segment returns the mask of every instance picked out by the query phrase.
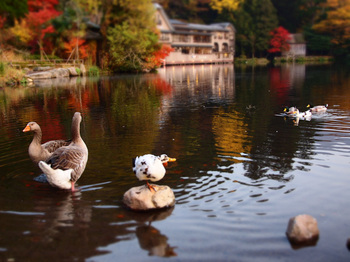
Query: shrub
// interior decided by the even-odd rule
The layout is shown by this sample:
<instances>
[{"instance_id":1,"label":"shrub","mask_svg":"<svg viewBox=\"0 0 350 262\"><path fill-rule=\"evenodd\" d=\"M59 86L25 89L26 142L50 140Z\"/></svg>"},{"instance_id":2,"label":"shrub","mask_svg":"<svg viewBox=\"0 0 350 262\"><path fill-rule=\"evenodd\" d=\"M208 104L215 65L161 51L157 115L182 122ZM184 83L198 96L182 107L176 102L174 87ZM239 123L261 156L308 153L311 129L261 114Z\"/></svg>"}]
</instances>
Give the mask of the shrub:
<instances>
[{"instance_id":1,"label":"shrub","mask_svg":"<svg viewBox=\"0 0 350 262\"><path fill-rule=\"evenodd\" d=\"M88 75L91 76L99 76L99 68L96 66L93 66L89 67L88 71Z\"/></svg>"},{"instance_id":2,"label":"shrub","mask_svg":"<svg viewBox=\"0 0 350 262\"><path fill-rule=\"evenodd\" d=\"M4 76L5 74L5 66L3 62L0 62L0 76Z\"/></svg>"}]
</instances>

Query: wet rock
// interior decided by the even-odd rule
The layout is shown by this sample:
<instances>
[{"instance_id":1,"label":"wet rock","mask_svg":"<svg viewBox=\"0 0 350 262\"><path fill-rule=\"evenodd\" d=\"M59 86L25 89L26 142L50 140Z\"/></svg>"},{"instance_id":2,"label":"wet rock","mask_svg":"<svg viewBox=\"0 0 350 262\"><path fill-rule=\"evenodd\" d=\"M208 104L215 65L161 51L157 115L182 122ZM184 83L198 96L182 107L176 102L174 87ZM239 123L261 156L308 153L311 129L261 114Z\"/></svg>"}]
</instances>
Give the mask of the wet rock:
<instances>
[{"instance_id":1,"label":"wet rock","mask_svg":"<svg viewBox=\"0 0 350 262\"><path fill-rule=\"evenodd\" d=\"M57 78L68 77L70 76L69 71L68 69L64 68L58 68L56 69L50 70L51 73L52 71L52 77Z\"/></svg>"},{"instance_id":2,"label":"wet rock","mask_svg":"<svg viewBox=\"0 0 350 262\"><path fill-rule=\"evenodd\" d=\"M290 219L288 225L286 234L290 242L295 245L314 245L316 244L319 237L319 231L317 223L317 220L311 216L306 214L302 214L304 215L299 215Z\"/></svg>"},{"instance_id":3,"label":"wet rock","mask_svg":"<svg viewBox=\"0 0 350 262\"><path fill-rule=\"evenodd\" d=\"M52 67L47 66L45 67L37 67L33 68L33 71L47 71L52 69Z\"/></svg>"},{"instance_id":4,"label":"wet rock","mask_svg":"<svg viewBox=\"0 0 350 262\"><path fill-rule=\"evenodd\" d=\"M86 69L84 64L80 64L80 67L79 68L82 75L86 75Z\"/></svg>"},{"instance_id":5,"label":"wet rock","mask_svg":"<svg viewBox=\"0 0 350 262\"><path fill-rule=\"evenodd\" d=\"M48 71L43 71L45 72L39 72L27 74L26 77L32 79L48 79L52 78L52 72Z\"/></svg>"},{"instance_id":6,"label":"wet rock","mask_svg":"<svg viewBox=\"0 0 350 262\"><path fill-rule=\"evenodd\" d=\"M28 73L27 72L26 77L34 80L37 79L44 79L59 78L63 78L71 76L77 76L79 75L75 68L73 67L69 68L57 68L45 71L41 71L32 73ZM83 67L85 71L85 69L84 65L81 65L80 68L81 72L83 73L83 71L81 69Z\"/></svg>"},{"instance_id":7,"label":"wet rock","mask_svg":"<svg viewBox=\"0 0 350 262\"><path fill-rule=\"evenodd\" d=\"M78 76L79 75L75 67L70 67L66 69L69 71L69 75L72 76Z\"/></svg>"},{"instance_id":8,"label":"wet rock","mask_svg":"<svg viewBox=\"0 0 350 262\"><path fill-rule=\"evenodd\" d=\"M131 209L136 210L148 210L165 208L169 207L173 207L175 204L175 196L172 190L167 186L151 185L155 188L156 192L151 192L145 184L144 186L134 187L130 189L124 194L123 201L125 205Z\"/></svg>"}]
</instances>

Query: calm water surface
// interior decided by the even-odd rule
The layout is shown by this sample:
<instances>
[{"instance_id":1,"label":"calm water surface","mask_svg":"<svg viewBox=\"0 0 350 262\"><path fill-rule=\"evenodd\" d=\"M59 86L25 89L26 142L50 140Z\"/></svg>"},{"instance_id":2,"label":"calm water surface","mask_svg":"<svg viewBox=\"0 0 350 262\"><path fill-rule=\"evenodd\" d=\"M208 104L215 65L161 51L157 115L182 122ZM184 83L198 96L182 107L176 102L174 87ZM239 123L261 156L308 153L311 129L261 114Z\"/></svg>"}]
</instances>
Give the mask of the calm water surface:
<instances>
[{"instance_id":1,"label":"calm water surface","mask_svg":"<svg viewBox=\"0 0 350 262\"><path fill-rule=\"evenodd\" d=\"M226 65L222 66L192 66L161 69L156 75L127 75L101 78L65 79L36 83L36 87L0 89L0 261L101 261L350 261L350 253L345 246L350 234L350 78L349 70L332 65L241 68ZM89 159L86 170L78 182L79 191L73 193L54 189L37 179L41 172L29 159L27 149L33 135L21 132L29 120L38 122L43 130L43 141L70 137L71 118L76 110L83 113L81 133L89 149ZM170 186L176 194L175 208L158 212L136 213L125 209L122 204L122 196L129 188L143 184L137 180L131 169L131 158L146 153L160 154L164 152L178 161L170 164L165 178L157 183ZM289 218L306 212L318 220L320 238L315 246L294 249L285 235ZM302 109L308 104L330 104L327 114L315 116L309 121L295 121L278 116L285 105L295 105Z\"/></svg>"}]
</instances>

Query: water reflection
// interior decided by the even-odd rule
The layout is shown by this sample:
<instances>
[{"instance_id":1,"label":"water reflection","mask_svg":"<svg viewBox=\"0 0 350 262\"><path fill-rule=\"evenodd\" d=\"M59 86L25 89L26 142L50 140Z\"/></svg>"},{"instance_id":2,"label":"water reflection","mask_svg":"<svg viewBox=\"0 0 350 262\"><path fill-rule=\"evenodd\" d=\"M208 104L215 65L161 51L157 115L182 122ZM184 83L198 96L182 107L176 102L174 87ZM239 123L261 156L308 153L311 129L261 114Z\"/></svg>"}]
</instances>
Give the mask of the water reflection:
<instances>
[{"instance_id":1,"label":"water reflection","mask_svg":"<svg viewBox=\"0 0 350 262\"><path fill-rule=\"evenodd\" d=\"M168 243L168 239L165 235L161 234L161 232L152 226L150 225L143 225L145 226L141 226L137 227L136 231L136 235L138 239L141 248L148 251L150 256L155 256L166 257L177 256L177 255L174 251L174 247L171 247Z\"/></svg>"},{"instance_id":2,"label":"water reflection","mask_svg":"<svg viewBox=\"0 0 350 262\"><path fill-rule=\"evenodd\" d=\"M282 237L274 225L283 223L276 218L288 217L289 213L312 209L303 208L308 199L316 214L324 213L323 208L334 208L345 201L344 197L334 200L332 205L317 205L325 189L333 196L332 189L347 185L344 171L349 158L349 79L347 74L318 67L311 70L299 65L271 68L235 68L231 65L191 66L161 69L158 74L66 79L61 81L35 83L36 87L20 88L4 88L0 90L0 207L0 221L3 226L0 235L0 251L3 259L26 260L29 253L32 260L38 260L44 255L63 260L83 260L102 261L106 258L115 259L120 253L127 254L124 258L140 260L146 256L177 256L181 260L191 260L193 253L206 256L207 260L226 260L237 251L248 259L253 257L252 249L261 254L276 252L257 243L270 243L272 247ZM76 110L83 113L81 131L91 156L85 171L79 182L81 191L74 194L54 190L47 185L33 180L41 171L30 162L27 151L31 138L21 132L28 121L37 121L43 129L43 141L70 138L71 117ZM175 192L177 208L153 213L135 213L125 209L121 203L122 196L130 187L139 185L131 169L131 158L146 153L160 154L164 153L176 157L178 161L169 167L166 176L159 183L170 186ZM295 122L275 116L286 105L302 106L326 103L330 104L329 113L306 121ZM337 171L335 178L329 179L328 175L333 168ZM333 180L338 182L336 187L328 186ZM265 225L272 230L266 234ZM238 249L231 252L232 245Z\"/></svg>"},{"instance_id":3,"label":"water reflection","mask_svg":"<svg viewBox=\"0 0 350 262\"><path fill-rule=\"evenodd\" d=\"M158 211L153 211L149 213L134 213L131 217L135 220L142 223L137 226L135 233L141 248L148 251L148 255L152 256L169 257L178 255L174 252L175 247L170 246L168 242L168 237L160 232L158 229L151 225L152 222L164 220L172 214L175 207Z\"/></svg>"}]
</instances>

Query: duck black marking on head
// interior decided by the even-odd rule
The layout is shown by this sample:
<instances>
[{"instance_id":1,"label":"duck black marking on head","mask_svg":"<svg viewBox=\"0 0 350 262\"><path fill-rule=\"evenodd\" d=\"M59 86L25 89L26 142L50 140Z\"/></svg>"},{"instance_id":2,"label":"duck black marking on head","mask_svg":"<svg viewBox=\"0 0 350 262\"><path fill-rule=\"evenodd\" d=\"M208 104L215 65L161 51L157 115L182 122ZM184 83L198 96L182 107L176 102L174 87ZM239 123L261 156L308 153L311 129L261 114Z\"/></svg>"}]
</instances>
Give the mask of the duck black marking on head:
<instances>
[{"instance_id":1,"label":"duck black marking on head","mask_svg":"<svg viewBox=\"0 0 350 262\"><path fill-rule=\"evenodd\" d=\"M135 164L136 158L132 158L132 166L135 167Z\"/></svg>"},{"instance_id":2,"label":"duck black marking on head","mask_svg":"<svg viewBox=\"0 0 350 262\"><path fill-rule=\"evenodd\" d=\"M146 165L146 163L147 162L143 161L142 160L141 165Z\"/></svg>"}]
</instances>

